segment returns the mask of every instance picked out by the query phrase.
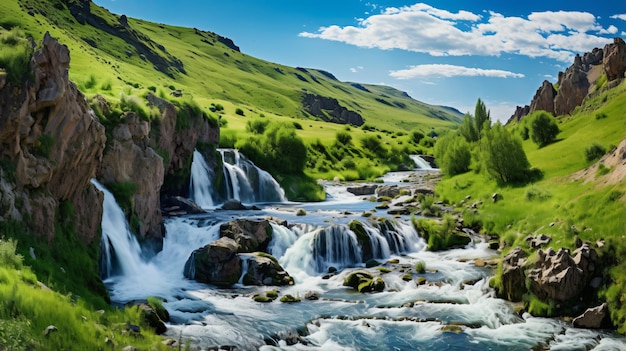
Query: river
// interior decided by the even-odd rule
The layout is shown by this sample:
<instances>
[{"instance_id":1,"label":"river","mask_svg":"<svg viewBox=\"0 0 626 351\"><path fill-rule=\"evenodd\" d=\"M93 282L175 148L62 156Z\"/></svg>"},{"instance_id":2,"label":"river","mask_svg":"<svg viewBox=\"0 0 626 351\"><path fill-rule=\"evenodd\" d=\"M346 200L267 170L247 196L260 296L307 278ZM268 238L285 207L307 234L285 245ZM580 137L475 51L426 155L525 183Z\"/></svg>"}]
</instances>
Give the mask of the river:
<instances>
[{"instance_id":1,"label":"river","mask_svg":"<svg viewBox=\"0 0 626 351\"><path fill-rule=\"evenodd\" d=\"M375 203L346 191L347 185L332 183L325 184L329 199L321 203L288 203L276 181L264 180L261 186L245 183L251 171L263 178L270 175L253 169L242 156L232 151L222 151L222 156L233 160L224 168L229 180L221 198L215 189L209 189L211 175L198 152L194 158L191 197L209 212L205 214L170 217L165 220L166 233L162 251L152 257L146 258L110 192L96 184L105 194L105 206L102 226L104 251L110 253L103 262L107 287L114 302L121 304L154 296L162 297L171 317L166 335L176 340L189 341L192 349L205 350L229 347L240 350L504 350L508 351L536 349L565 350L626 350L625 339L614 332L578 329L563 321L517 314L512 304L496 297L488 282L493 273L492 268L475 266L475 259L489 260L499 255L477 236L467 247L440 252L425 251L426 244L412 226L408 217L389 217L393 224L383 231L360 215L365 211L374 211ZM239 284L227 289L202 284L184 278L183 268L192 251L218 239L220 224L238 218L263 218L271 217L288 221L290 228L273 223L273 238L268 249L295 280L295 285L283 287L252 287ZM358 293L342 284L349 272L365 267L359 259L360 250L346 224L353 219L363 222L372 240L376 242L375 256L385 269L370 268L381 275L385 283L384 291L377 293ZM300 303L256 303L251 296L276 289L281 297L287 293L302 299ZM254 211L224 211L217 209L225 197L241 199L260 208ZM413 173L424 174L437 171L430 169L417 169L413 172L392 173L383 178L385 183L407 185L403 180ZM422 261L426 270L419 274L414 267ZM297 209L306 210L306 216L297 216ZM327 274L331 267L339 269L336 274ZM374 215L385 216L383 211Z\"/></svg>"}]
</instances>

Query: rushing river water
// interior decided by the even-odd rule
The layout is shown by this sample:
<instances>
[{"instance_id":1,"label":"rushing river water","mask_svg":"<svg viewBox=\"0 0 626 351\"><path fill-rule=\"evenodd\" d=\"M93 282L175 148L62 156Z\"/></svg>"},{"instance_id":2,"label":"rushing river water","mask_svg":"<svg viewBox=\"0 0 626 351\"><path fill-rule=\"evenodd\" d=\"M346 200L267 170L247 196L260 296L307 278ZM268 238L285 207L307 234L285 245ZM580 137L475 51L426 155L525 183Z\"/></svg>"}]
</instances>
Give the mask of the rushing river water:
<instances>
[{"instance_id":1,"label":"rushing river water","mask_svg":"<svg viewBox=\"0 0 626 351\"><path fill-rule=\"evenodd\" d=\"M112 254L103 262L107 285L113 301L120 303L156 296L163 298L171 317L166 334L174 339L190 340L194 349L208 350L230 345L243 350L524 350L534 349L567 350L626 350L626 340L612 332L577 329L562 321L516 314L511 304L496 297L488 284L491 268L474 266L474 259L488 260L498 255L477 238L465 248L434 253L425 250L425 244L407 218L395 218L391 227L384 230L374 225L365 225L377 259L391 270L381 275L387 287L380 293L358 293L342 285L344 278L353 270L364 267L354 235L346 226L350 220L357 219L367 224L361 213L373 209L376 204L348 193L344 184L327 184L328 201L319 203L256 202L261 211L224 211L215 209L215 190L197 188L210 186L210 173L197 152L194 159L191 197L208 210L207 214L167 218L163 251L145 260L140 249L111 193L98 184L105 193L103 228L103 247ZM184 279L183 268L192 251L218 239L220 224L238 218L264 218L269 216L289 221L291 228L273 224L273 238L268 249L295 280L293 287L254 287L238 285L226 290ZM252 166L238 167L237 162L247 161L235 153L234 162L226 167L230 197L241 199L256 199L260 196L280 200L284 196L279 188L277 195L268 195L267 187L274 187L272 181L262 186L261 195L254 194L253 185L243 183ZM260 303L252 300L252 295L275 289L282 295L289 294L303 298L300 303ZM385 176L384 181L399 184L409 173L396 173ZM418 274L413 267L420 261L425 263L426 271ZM307 216L296 216L296 209L306 209ZM331 266L340 269L335 275L326 274ZM303 297L314 294L318 299L308 300ZM426 284L415 283L425 277ZM407 271L412 279L405 281ZM433 172L421 169L414 172Z\"/></svg>"}]
</instances>

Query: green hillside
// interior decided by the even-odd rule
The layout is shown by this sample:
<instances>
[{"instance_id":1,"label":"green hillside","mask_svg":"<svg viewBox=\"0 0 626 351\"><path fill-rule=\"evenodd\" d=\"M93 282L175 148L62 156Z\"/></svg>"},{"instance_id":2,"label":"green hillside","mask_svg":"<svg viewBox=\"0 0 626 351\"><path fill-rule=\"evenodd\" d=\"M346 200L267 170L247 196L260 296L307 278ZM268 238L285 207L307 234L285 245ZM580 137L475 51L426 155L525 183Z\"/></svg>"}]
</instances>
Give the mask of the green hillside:
<instances>
[{"instance_id":1,"label":"green hillside","mask_svg":"<svg viewBox=\"0 0 626 351\"><path fill-rule=\"evenodd\" d=\"M140 96L150 89L166 95L173 90L180 90L184 96L193 98L203 107L208 109L211 103L220 103L226 107L224 118L235 118L235 106L251 113L303 119L316 119L302 108L302 94L307 93L337 99L342 107L361 114L366 124L382 129L405 129L443 127L457 121L460 115L446 108L424 104L393 88L344 82L339 81L330 73L314 69L289 67L257 59L239 51L233 42L216 34L196 29L171 26L118 16L90 2L69 0L38 1L23 0L19 1L6 1L0 4L0 24L6 27L19 26L38 43L46 31L69 46L72 57L71 77L87 95L102 94L114 99L122 93Z\"/></svg>"}]
</instances>

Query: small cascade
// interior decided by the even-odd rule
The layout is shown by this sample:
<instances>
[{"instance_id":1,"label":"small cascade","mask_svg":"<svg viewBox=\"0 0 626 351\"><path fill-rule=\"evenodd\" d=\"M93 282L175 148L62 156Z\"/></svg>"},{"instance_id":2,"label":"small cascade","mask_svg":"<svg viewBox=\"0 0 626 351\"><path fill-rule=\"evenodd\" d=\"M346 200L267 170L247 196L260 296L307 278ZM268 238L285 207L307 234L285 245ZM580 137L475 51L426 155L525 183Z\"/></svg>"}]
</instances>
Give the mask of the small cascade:
<instances>
[{"instance_id":1,"label":"small cascade","mask_svg":"<svg viewBox=\"0 0 626 351\"><path fill-rule=\"evenodd\" d=\"M416 169L425 170L431 170L435 169L429 164L431 163L428 162L418 155L411 155L410 157L416 165Z\"/></svg>"},{"instance_id":2,"label":"small cascade","mask_svg":"<svg viewBox=\"0 0 626 351\"><path fill-rule=\"evenodd\" d=\"M284 226L269 222L272 227L272 239L268 245L268 252L277 259L281 259L287 250L294 245L298 238L298 234L294 231Z\"/></svg>"},{"instance_id":3,"label":"small cascade","mask_svg":"<svg viewBox=\"0 0 626 351\"><path fill-rule=\"evenodd\" d=\"M239 257L241 258L242 266L242 272L240 277L237 283L238 285L243 286L244 284L244 277L248 274L249 266L249 262L251 258L251 256L246 254L240 254Z\"/></svg>"},{"instance_id":4,"label":"small cascade","mask_svg":"<svg viewBox=\"0 0 626 351\"><path fill-rule=\"evenodd\" d=\"M189 193L190 199L203 208L210 208L214 206L212 191L212 184L215 177L213 170L209 167L201 153L196 150L194 150L191 168L191 173L189 189Z\"/></svg>"},{"instance_id":5,"label":"small cascade","mask_svg":"<svg viewBox=\"0 0 626 351\"><path fill-rule=\"evenodd\" d=\"M102 224L101 222L102 232L101 244L103 259L103 266L101 270L103 278L107 278L117 274L121 275L134 274L143 263L141 259L141 254L142 250L135 236L131 233L128 223L122 210L111 193L102 185L93 178L91 183L104 193L103 211Z\"/></svg>"},{"instance_id":6,"label":"small cascade","mask_svg":"<svg viewBox=\"0 0 626 351\"><path fill-rule=\"evenodd\" d=\"M356 235L347 225L333 225L325 227L319 227L309 231L301 230L302 234L298 235L298 225L291 230L280 226L275 226L273 239L274 245L270 244L270 249L274 255L288 271L303 271L310 275L327 272L331 266L340 269L354 266L364 263L363 248ZM379 259L387 258L394 254L402 254L420 251L426 246L415 230L410 224L386 222L387 223L367 224L363 226L370 240L373 257ZM295 240L281 255L281 248L288 243ZM291 234L285 232L290 230Z\"/></svg>"},{"instance_id":7,"label":"small cascade","mask_svg":"<svg viewBox=\"0 0 626 351\"><path fill-rule=\"evenodd\" d=\"M246 203L257 202L286 202L284 191L273 177L267 172L259 168L236 149L218 149L222 157L224 164L224 172L226 179L226 185L227 199L236 199Z\"/></svg>"}]
</instances>

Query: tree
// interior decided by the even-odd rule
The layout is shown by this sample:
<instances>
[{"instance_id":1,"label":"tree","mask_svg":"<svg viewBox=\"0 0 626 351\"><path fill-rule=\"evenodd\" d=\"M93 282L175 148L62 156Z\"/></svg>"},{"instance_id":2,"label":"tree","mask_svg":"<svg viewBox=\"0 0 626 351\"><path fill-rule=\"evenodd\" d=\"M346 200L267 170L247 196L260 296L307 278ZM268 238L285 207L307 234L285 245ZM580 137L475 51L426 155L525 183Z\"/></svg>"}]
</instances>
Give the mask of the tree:
<instances>
[{"instance_id":1,"label":"tree","mask_svg":"<svg viewBox=\"0 0 626 351\"><path fill-rule=\"evenodd\" d=\"M462 136L465 138L467 142L474 142L479 140L480 134L476 128L475 123L475 119L469 113L465 113L464 120L459 130Z\"/></svg>"},{"instance_id":2,"label":"tree","mask_svg":"<svg viewBox=\"0 0 626 351\"><path fill-rule=\"evenodd\" d=\"M491 126L490 111L487 110L484 102L479 98L477 101L475 108L475 112L474 116L475 124L476 129L479 135L485 128L489 128Z\"/></svg>"},{"instance_id":3,"label":"tree","mask_svg":"<svg viewBox=\"0 0 626 351\"><path fill-rule=\"evenodd\" d=\"M451 176L464 173L469 171L471 160L470 146L463 136L459 135L447 135L438 139L434 151L435 157L442 172Z\"/></svg>"},{"instance_id":4,"label":"tree","mask_svg":"<svg viewBox=\"0 0 626 351\"><path fill-rule=\"evenodd\" d=\"M537 144L540 148L545 146L553 142L560 131L556 122L555 118L551 115L544 111L540 111L532 116L531 120L530 135L533 142Z\"/></svg>"},{"instance_id":5,"label":"tree","mask_svg":"<svg viewBox=\"0 0 626 351\"><path fill-rule=\"evenodd\" d=\"M521 139L515 136L507 130L498 121L492 128L484 133L480 143L481 154L481 158L487 172L501 185L524 181L528 179L530 172L530 165L523 149Z\"/></svg>"}]
</instances>

